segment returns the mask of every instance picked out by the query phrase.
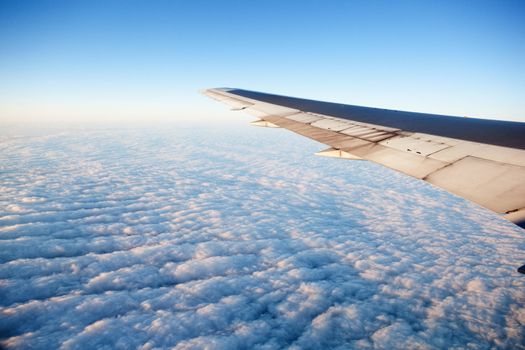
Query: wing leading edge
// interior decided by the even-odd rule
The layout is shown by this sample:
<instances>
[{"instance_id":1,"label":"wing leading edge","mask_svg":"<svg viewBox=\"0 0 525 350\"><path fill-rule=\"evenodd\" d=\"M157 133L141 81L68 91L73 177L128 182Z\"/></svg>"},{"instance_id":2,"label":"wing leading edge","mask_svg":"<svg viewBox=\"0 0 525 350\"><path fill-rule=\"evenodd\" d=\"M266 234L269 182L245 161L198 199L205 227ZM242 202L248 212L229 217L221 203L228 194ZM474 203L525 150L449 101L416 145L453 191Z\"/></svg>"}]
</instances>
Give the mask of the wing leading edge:
<instances>
[{"instance_id":1,"label":"wing leading edge","mask_svg":"<svg viewBox=\"0 0 525 350\"><path fill-rule=\"evenodd\" d=\"M235 110L241 110L260 118L254 125L285 128L331 147L319 154L350 159L366 159L426 181L496 212L525 229L525 123L500 121L448 116L389 110L309 100L238 89L219 88L204 90L206 95L229 105Z\"/></svg>"}]
</instances>

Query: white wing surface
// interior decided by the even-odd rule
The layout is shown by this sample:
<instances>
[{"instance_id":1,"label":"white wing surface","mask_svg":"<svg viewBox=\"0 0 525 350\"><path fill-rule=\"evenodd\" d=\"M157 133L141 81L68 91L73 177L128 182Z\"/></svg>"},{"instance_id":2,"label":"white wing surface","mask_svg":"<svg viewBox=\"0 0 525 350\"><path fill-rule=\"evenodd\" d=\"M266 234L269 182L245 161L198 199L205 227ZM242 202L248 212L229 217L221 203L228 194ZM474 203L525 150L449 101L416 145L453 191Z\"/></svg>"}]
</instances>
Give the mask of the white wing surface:
<instances>
[{"instance_id":1,"label":"white wing surface","mask_svg":"<svg viewBox=\"0 0 525 350\"><path fill-rule=\"evenodd\" d=\"M500 121L389 110L316 101L237 89L220 88L204 90L206 95L259 118L255 125L271 127L282 127L325 144L331 148L317 154L344 158L369 160L433 184L459 196L463 197L504 216L518 225L525 227L525 123Z\"/></svg>"}]
</instances>

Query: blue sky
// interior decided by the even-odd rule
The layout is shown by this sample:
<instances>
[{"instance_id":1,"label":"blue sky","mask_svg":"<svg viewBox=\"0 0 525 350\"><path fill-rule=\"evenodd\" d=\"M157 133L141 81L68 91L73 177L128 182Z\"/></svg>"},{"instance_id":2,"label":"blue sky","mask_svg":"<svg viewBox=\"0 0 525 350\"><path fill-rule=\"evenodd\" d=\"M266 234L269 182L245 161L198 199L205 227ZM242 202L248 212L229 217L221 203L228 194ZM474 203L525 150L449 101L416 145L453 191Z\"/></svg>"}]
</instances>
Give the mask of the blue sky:
<instances>
[{"instance_id":1,"label":"blue sky","mask_svg":"<svg viewBox=\"0 0 525 350\"><path fill-rule=\"evenodd\" d=\"M228 118L229 113L196 93L203 87L230 86L338 102L417 111L525 121L525 2L516 1L215 1L0 1L0 121L151 121L208 120Z\"/></svg>"}]
</instances>

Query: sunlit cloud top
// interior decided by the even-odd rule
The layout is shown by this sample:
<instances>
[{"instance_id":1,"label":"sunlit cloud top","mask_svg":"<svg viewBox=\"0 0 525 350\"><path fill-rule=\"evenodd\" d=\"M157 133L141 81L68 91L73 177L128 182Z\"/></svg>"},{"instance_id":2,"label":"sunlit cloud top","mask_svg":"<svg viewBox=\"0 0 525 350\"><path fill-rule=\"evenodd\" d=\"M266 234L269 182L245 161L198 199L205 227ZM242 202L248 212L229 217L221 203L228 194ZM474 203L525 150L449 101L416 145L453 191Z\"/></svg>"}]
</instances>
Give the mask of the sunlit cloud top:
<instances>
[{"instance_id":1,"label":"sunlit cloud top","mask_svg":"<svg viewBox=\"0 0 525 350\"><path fill-rule=\"evenodd\" d=\"M0 158L3 176L0 188L0 347L7 349L100 349L104 348L149 349L171 348L252 349L399 349L417 348L524 349L525 281L515 269L523 260L523 231L498 215L429 185L374 164L313 157L321 145L282 130L266 130L259 128L200 128L184 126L55 130L28 135L25 130L2 139Z\"/></svg>"}]
</instances>

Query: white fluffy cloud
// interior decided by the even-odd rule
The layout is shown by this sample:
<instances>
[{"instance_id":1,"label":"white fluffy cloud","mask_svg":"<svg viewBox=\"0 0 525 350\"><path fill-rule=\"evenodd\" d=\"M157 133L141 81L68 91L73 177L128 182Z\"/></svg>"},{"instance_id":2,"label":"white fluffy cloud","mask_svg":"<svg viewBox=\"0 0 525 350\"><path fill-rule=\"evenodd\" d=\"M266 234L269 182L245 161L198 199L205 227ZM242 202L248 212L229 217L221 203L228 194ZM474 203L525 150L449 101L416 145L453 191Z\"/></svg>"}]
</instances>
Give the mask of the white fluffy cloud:
<instances>
[{"instance_id":1,"label":"white fluffy cloud","mask_svg":"<svg viewBox=\"0 0 525 350\"><path fill-rule=\"evenodd\" d=\"M515 271L523 261L524 242L522 230L469 202L373 164L312 157L318 145L279 129L184 127L73 130L23 137L2 137L0 160L0 345L8 349L152 348L272 349L290 347L297 349L318 348L406 349L461 348L525 348L525 279Z\"/></svg>"}]
</instances>

